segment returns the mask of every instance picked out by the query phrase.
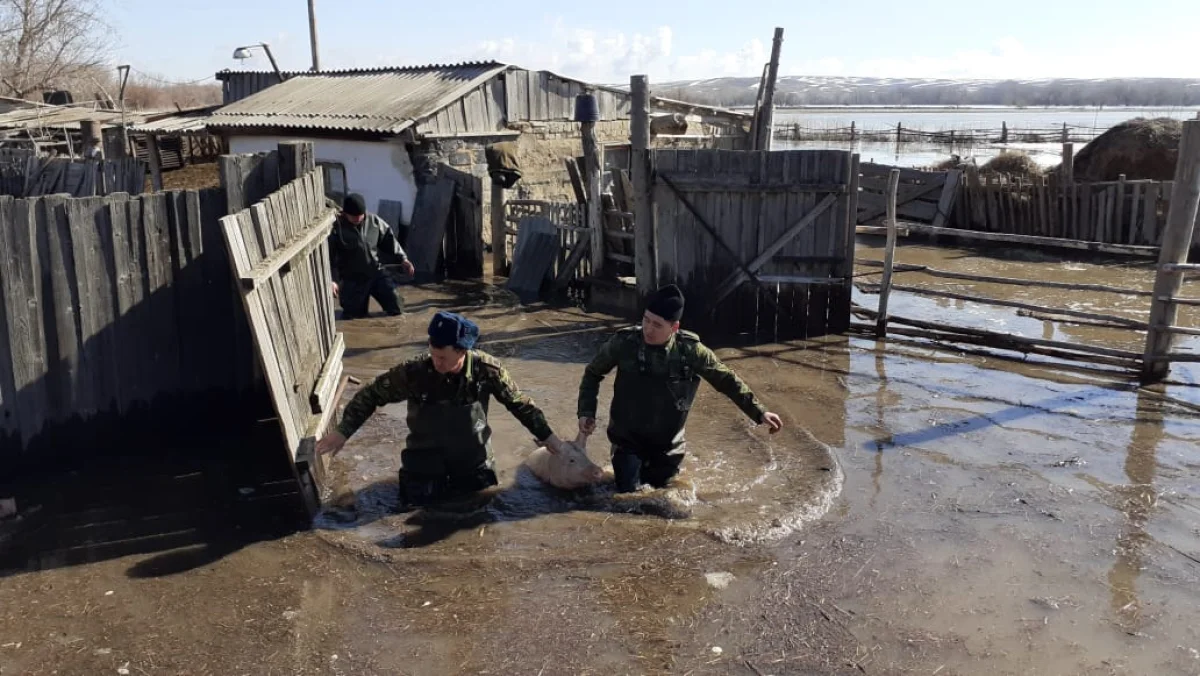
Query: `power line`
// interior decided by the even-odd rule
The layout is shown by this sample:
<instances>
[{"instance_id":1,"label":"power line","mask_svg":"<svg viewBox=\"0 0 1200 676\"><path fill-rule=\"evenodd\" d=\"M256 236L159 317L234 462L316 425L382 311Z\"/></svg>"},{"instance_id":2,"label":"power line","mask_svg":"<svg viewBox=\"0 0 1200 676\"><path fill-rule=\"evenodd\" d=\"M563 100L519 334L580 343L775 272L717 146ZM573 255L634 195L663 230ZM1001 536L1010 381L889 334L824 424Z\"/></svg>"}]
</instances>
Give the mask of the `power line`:
<instances>
[{"instance_id":1,"label":"power line","mask_svg":"<svg viewBox=\"0 0 1200 676\"><path fill-rule=\"evenodd\" d=\"M181 81L169 80L152 75L138 69L131 68L131 70L143 78L160 84L176 86L185 86L199 84L208 80L214 80L215 76L211 75L187 81Z\"/></svg>"}]
</instances>

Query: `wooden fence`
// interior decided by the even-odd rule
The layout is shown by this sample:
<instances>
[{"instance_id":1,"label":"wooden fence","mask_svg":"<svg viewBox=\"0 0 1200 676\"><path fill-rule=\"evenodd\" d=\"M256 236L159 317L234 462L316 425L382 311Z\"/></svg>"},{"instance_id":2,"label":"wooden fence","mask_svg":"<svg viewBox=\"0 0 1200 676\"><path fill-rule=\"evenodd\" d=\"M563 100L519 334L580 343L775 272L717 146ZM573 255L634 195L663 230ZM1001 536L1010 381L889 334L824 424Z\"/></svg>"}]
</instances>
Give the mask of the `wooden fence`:
<instances>
[{"instance_id":1,"label":"wooden fence","mask_svg":"<svg viewBox=\"0 0 1200 676\"><path fill-rule=\"evenodd\" d=\"M0 194L16 197L31 197L54 194L65 194L75 197L100 196L117 193L139 194L143 191L147 169L145 164L133 159L95 160L40 157L30 150L0 149Z\"/></svg>"},{"instance_id":2,"label":"wooden fence","mask_svg":"<svg viewBox=\"0 0 1200 676\"><path fill-rule=\"evenodd\" d=\"M1122 245L1156 247L1161 244L1161 237L1173 190L1173 182L1141 180L1083 183L1061 183L1051 176L1025 180L1002 176L980 176L975 172L969 172L959 193L950 227L976 231L1045 237Z\"/></svg>"},{"instance_id":3,"label":"wooden fence","mask_svg":"<svg viewBox=\"0 0 1200 676\"><path fill-rule=\"evenodd\" d=\"M750 335L756 339L777 340L844 332L849 325L853 235L858 193L857 157L845 151L790 151L652 150L653 227L657 244L657 283L678 283L692 302L684 318L687 324L709 333Z\"/></svg>"},{"instance_id":4,"label":"wooden fence","mask_svg":"<svg viewBox=\"0 0 1200 676\"><path fill-rule=\"evenodd\" d=\"M322 174L316 167L311 144L281 144L279 151L280 178L299 175L261 201L221 219L223 234L258 351L290 461L304 463L297 470L297 479L311 487L306 494L314 511L320 502L315 488L323 475L323 463L312 454L315 442L330 424L341 379L344 340L335 327L328 245L328 236L337 211L326 206Z\"/></svg>"},{"instance_id":5,"label":"wooden fence","mask_svg":"<svg viewBox=\"0 0 1200 676\"><path fill-rule=\"evenodd\" d=\"M905 127L901 124L885 127L861 127L854 123L848 126L814 126L791 123L776 125L774 135L777 139L799 141L827 141L853 143L858 141L880 143L915 143L966 146L989 144L1024 143L1089 142L1107 130L1107 128L1065 124L1061 126L1020 128L1003 125L998 128L983 128L929 129Z\"/></svg>"},{"instance_id":6,"label":"wooden fence","mask_svg":"<svg viewBox=\"0 0 1200 676\"><path fill-rule=\"evenodd\" d=\"M0 198L0 284L3 288L0 334L0 408L0 462L47 461L50 457L69 456L78 448L121 439L132 448L147 430L163 431L196 413L234 411L242 398L253 390L252 345L237 307L216 222L224 203L221 190L165 192L134 197L124 194L78 199L55 196L26 199ZM195 411L186 412L182 403L195 398Z\"/></svg>"}]
</instances>

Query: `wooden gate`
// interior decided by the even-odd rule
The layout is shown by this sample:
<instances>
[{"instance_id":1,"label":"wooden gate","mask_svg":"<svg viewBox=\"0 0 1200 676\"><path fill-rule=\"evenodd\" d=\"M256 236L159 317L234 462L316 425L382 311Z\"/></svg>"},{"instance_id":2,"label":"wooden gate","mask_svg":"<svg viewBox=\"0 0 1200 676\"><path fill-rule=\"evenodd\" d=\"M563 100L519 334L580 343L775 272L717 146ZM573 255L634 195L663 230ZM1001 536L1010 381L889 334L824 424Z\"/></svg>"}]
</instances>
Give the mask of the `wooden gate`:
<instances>
[{"instance_id":1,"label":"wooden gate","mask_svg":"<svg viewBox=\"0 0 1200 676\"><path fill-rule=\"evenodd\" d=\"M684 323L708 334L753 336L757 340L781 340L843 332L849 327L858 156L844 151L794 151L662 150L652 152L655 243L659 284L677 283L688 297Z\"/></svg>"},{"instance_id":2,"label":"wooden gate","mask_svg":"<svg viewBox=\"0 0 1200 676\"><path fill-rule=\"evenodd\" d=\"M897 220L941 227L945 227L953 212L954 203L963 174L958 170L933 172L902 168L896 199ZM861 163L860 168L861 192L858 197L858 224L869 225L881 225L886 214L887 204L887 184L889 172L896 167L871 163Z\"/></svg>"},{"instance_id":3,"label":"wooden gate","mask_svg":"<svg viewBox=\"0 0 1200 676\"><path fill-rule=\"evenodd\" d=\"M221 219L226 244L274 406L299 481L305 486L311 511L319 506L318 488L324 473L323 463L313 455L315 442L331 424L342 382L343 335L336 332L327 239L337 212L326 205L322 173L315 168L311 143L280 144L279 161L281 178L298 176L261 201Z\"/></svg>"}]
</instances>

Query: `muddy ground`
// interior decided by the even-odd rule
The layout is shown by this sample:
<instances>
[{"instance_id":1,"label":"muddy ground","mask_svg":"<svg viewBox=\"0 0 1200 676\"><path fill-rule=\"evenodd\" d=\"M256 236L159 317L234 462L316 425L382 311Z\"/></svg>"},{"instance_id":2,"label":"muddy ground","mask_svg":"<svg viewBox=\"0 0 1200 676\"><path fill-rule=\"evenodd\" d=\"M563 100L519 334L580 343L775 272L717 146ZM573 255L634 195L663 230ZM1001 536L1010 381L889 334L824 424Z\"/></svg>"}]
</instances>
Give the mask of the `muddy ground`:
<instances>
[{"instance_id":1,"label":"muddy ground","mask_svg":"<svg viewBox=\"0 0 1200 676\"><path fill-rule=\"evenodd\" d=\"M941 674L1200 674L1200 420L1167 397L1198 403L1195 373L1181 369L1165 391L1140 391L1119 377L936 350L927 345L830 339L720 351L790 427L771 439L706 387L689 426L692 454L685 473L696 495L690 520L624 514L581 498L546 492L518 470L532 440L498 405L492 412L502 488L492 506L468 519L388 513L403 428L403 406L385 407L335 461L337 500L358 505L354 522L320 519L316 530L226 551L187 551L0 578L0 674ZM404 289L412 315L345 322L348 372L367 378L418 350L428 318L439 307L455 308L481 320L485 348L504 359L517 380L547 411L560 434L571 433L578 375L598 343L619 321L573 309L517 307L501 292L472 289ZM905 246L898 260L993 274L1109 275L1093 264L989 259ZM1043 330L1042 323L963 304L943 306L892 296L896 313L957 313L988 325ZM1107 342L1086 328L1057 326L1051 330ZM1142 271L1122 270L1130 284L1147 277ZM598 440L588 449L598 461L606 449Z\"/></svg>"}]
</instances>

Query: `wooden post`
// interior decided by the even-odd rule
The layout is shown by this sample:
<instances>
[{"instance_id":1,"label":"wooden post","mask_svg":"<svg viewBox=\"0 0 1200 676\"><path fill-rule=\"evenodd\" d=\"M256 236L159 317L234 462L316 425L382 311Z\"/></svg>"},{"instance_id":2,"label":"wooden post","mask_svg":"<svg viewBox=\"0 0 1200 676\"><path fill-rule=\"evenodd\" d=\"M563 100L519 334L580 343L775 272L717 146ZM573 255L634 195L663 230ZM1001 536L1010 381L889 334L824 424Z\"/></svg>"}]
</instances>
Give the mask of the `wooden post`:
<instances>
[{"instance_id":1,"label":"wooden post","mask_svg":"<svg viewBox=\"0 0 1200 676\"><path fill-rule=\"evenodd\" d=\"M285 185L290 182L308 174L316 168L313 143L305 141L287 141L279 143L277 147L279 155L279 176L281 185Z\"/></svg>"},{"instance_id":2,"label":"wooden post","mask_svg":"<svg viewBox=\"0 0 1200 676\"><path fill-rule=\"evenodd\" d=\"M1008 130L1006 122L1002 121L1002 128L1000 142L1002 144L1008 144Z\"/></svg>"},{"instance_id":3,"label":"wooden post","mask_svg":"<svg viewBox=\"0 0 1200 676\"><path fill-rule=\"evenodd\" d=\"M601 198L603 162L603 150L598 143L595 130L595 122L581 122L582 146L583 150L586 197L586 221L591 237L591 258L593 275L598 275L603 269L605 261L604 233Z\"/></svg>"},{"instance_id":4,"label":"wooden post","mask_svg":"<svg viewBox=\"0 0 1200 676\"><path fill-rule=\"evenodd\" d=\"M1154 286L1143 366L1142 379L1144 383L1161 381L1169 375L1170 362L1163 357L1171 352L1175 334L1162 328L1175 325L1179 305L1173 301L1179 293L1184 279L1184 270L1175 266L1186 263L1200 204L1200 120L1184 120L1168 216L1162 235L1158 269Z\"/></svg>"},{"instance_id":5,"label":"wooden post","mask_svg":"<svg viewBox=\"0 0 1200 676\"><path fill-rule=\"evenodd\" d=\"M503 275L508 268L506 244L506 221L505 188L494 180L491 184L491 237L493 276Z\"/></svg>"},{"instance_id":6,"label":"wooden post","mask_svg":"<svg viewBox=\"0 0 1200 676\"><path fill-rule=\"evenodd\" d=\"M80 128L82 144L82 157L88 159L92 159L103 155L103 146L100 122L96 120L84 120L80 122Z\"/></svg>"},{"instance_id":7,"label":"wooden post","mask_svg":"<svg viewBox=\"0 0 1200 676\"><path fill-rule=\"evenodd\" d=\"M852 146L855 140L856 130L856 123L852 120L850 127L850 142Z\"/></svg>"},{"instance_id":8,"label":"wooden post","mask_svg":"<svg viewBox=\"0 0 1200 676\"><path fill-rule=\"evenodd\" d=\"M1133 227L1125 228L1126 219L1125 210L1126 174L1120 174L1118 178L1118 185L1116 189L1115 202L1112 219L1109 230L1109 241L1113 243L1132 243L1130 236Z\"/></svg>"},{"instance_id":9,"label":"wooden post","mask_svg":"<svg viewBox=\"0 0 1200 676\"><path fill-rule=\"evenodd\" d=\"M898 122L897 126L896 135L896 143L898 147L901 143L902 123Z\"/></svg>"},{"instance_id":10,"label":"wooden post","mask_svg":"<svg viewBox=\"0 0 1200 676\"><path fill-rule=\"evenodd\" d=\"M1074 183L1073 166L1074 160L1073 143L1065 141L1062 145L1062 155L1061 174L1063 183L1069 185Z\"/></svg>"},{"instance_id":11,"label":"wooden post","mask_svg":"<svg viewBox=\"0 0 1200 676\"><path fill-rule=\"evenodd\" d=\"M153 191L163 191L163 181L161 165L161 158L157 138L155 134L146 134L144 137L146 140L148 158L151 175Z\"/></svg>"},{"instance_id":12,"label":"wooden post","mask_svg":"<svg viewBox=\"0 0 1200 676\"><path fill-rule=\"evenodd\" d=\"M1061 143L1065 143L1069 142L1068 124L1064 121L1061 136Z\"/></svg>"},{"instance_id":13,"label":"wooden post","mask_svg":"<svg viewBox=\"0 0 1200 676\"><path fill-rule=\"evenodd\" d=\"M880 289L879 306L876 327L876 337L884 337L886 333L888 302L891 286L891 281L894 265L894 254L897 237L897 193L900 174L900 169L890 169L886 197L886 205L887 209L886 222L887 232L883 272Z\"/></svg>"},{"instance_id":14,"label":"wooden post","mask_svg":"<svg viewBox=\"0 0 1200 676\"><path fill-rule=\"evenodd\" d=\"M774 35L772 51L762 97L761 122L757 130L757 135L754 148L760 150L771 150L773 135L773 124L774 106L773 101L775 93L784 29L776 26Z\"/></svg>"},{"instance_id":15,"label":"wooden post","mask_svg":"<svg viewBox=\"0 0 1200 676\"><path fill-rule=\"evenodd\" d=\"M633 75L631 79L631 180L633 187L635 246L634 262L638 293L644 297L655 290L658 285L658 271L656 257L656 236L652 198L653 192L649 124L649 109L650 91L647 75Z\"/></svg>"}]
</instances>

